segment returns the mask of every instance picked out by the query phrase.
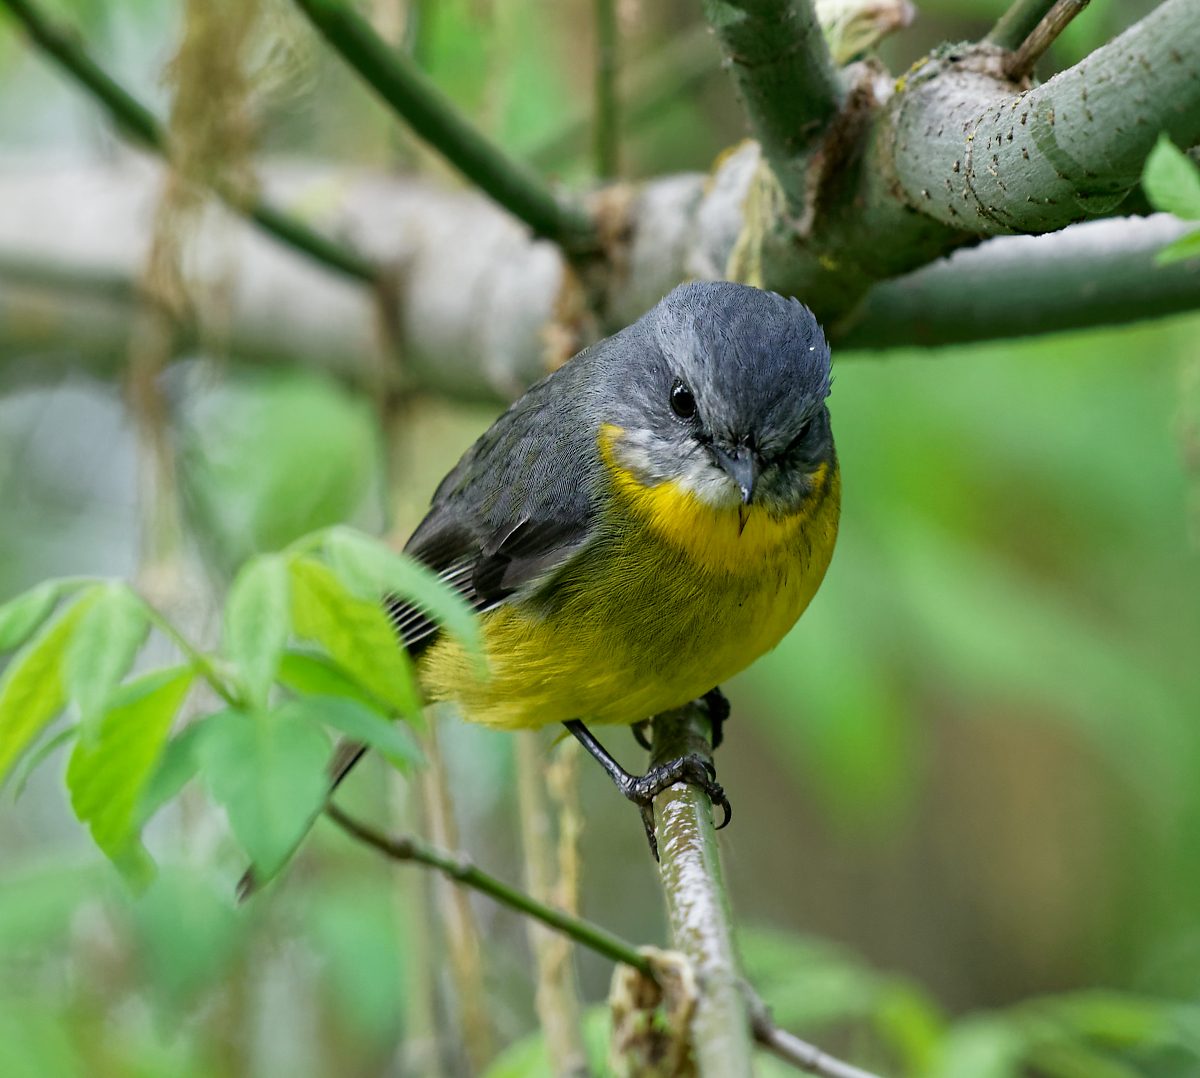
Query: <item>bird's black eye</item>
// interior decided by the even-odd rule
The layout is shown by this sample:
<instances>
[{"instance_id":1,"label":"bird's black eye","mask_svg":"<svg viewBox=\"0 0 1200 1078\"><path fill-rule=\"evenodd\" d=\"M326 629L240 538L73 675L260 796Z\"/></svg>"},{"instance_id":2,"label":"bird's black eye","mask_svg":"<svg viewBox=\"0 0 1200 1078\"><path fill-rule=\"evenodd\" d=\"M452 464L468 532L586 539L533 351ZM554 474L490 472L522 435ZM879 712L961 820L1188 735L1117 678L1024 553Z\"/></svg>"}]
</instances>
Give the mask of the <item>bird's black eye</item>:
<instances>
[{"instance_id":1,"label":"bird's black eye","mask_svg":"<svg viewBox=\"0 0 1200 1078\"><path fill-rule=\"evenodd\" d=\"M696 415L696 402L692 392L681 380L676 379L671 387L670 396L670 401L672 409L677 416L683 419L690 419Z\"/></svg>"}]
</instances>

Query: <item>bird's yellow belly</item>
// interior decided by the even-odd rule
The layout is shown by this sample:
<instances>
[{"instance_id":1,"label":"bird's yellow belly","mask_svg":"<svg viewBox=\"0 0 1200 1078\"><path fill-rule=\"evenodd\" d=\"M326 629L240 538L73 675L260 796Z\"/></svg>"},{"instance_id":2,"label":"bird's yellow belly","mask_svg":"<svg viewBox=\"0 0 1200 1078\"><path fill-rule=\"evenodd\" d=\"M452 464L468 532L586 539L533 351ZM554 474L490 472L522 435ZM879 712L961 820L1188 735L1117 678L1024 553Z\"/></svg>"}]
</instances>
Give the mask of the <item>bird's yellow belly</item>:
<instances>
[{"instance_id":1,"label":"bird's yellow belly","mask_svg":"<svg viewBox=\"0 0 1200 1078\"><path fill-rule=\"evenodd\" d=\"M606 533L575 559L544 598L505 605L482 616L490 676L482 680L458 644L444 637L428 651L419 664L422 682L430 700L453 699L469 720L504 728L539 726L575 718L593 722L630 723L696 698L742 669L779 642L807 606L827 569L836 536L840 490L836 468L818 473L806 509L792 516L774 518L759 509L751 513L740 536L736 509L716 510L668 486L618 491L618 503Z\"/></svg>"}]
</instances>

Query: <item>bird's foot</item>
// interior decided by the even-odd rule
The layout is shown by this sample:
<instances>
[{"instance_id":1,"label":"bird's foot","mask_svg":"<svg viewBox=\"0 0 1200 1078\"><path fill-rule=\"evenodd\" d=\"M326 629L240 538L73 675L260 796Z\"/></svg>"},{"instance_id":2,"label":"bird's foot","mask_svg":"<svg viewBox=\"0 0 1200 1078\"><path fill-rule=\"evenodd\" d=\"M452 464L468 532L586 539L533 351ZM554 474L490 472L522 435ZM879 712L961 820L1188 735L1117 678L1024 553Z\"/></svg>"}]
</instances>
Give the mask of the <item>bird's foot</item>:
<instances>
[{"instance_id":1,"label":"bird's foot","mask_svg":"<svg viewBox=\"0 0 1200 1078\"><path fill-rule=\"evenodd\" d=\"M653 811L655 797L679 781L694 785L705 791L714 805L723 809L723 818L717 829L726 827L732 818L731 806L722 788L716 781L716 770L710 761L697 754L688 754L657 766L641 776L627 774L616 782L623 795L639 807L647 838L653 856L658 860L658 848Z\"/></svg>"},{"instance_id":2,"label":"bird's foot","mask_svg":"<svg viewBox=\"0 0 1200 1078\"><path fill-rule=\"evenodd\" d=\"M698 754L689 754L654 767L644 775L634 775L622 768L582 721L571 720L564 723L565 728L579 741L603 768L623 795L639 806L651 851L657 861L658 853L653 814L653 803L658 794L677 782L685 782L698 786L706 792L714 805L723 809L723 819L718 829L725 827L730 821L733 812L722 788L716 781L716 772L710 760Z\"/></svg>"}]
</instances>

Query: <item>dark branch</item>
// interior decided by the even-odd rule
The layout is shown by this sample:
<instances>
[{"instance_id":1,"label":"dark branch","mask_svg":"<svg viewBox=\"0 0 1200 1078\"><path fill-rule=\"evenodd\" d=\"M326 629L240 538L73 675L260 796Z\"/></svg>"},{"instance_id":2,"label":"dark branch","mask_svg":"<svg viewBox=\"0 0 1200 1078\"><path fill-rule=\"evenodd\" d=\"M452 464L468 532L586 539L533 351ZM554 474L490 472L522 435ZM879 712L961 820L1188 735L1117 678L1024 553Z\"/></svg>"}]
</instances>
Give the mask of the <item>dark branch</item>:
<instances>
[{"instance_id":1,"label":"dark branch","mask_svg":"<svg viewBox=\"0 0 1200 1078\"><path fill-rule=\"evenodd\" d=\"M388 47L366 20L340 0L294 0L298 6L348 64L371 86L399 117L470 180L541 237L555 241L569 253L589 252L596 248L595 224L580 206L559 199L532 170L507 155L466 120L438 88L419 71L409 57Z\"/></svg>"},{"instance_id":2,"label":"dark branch","mask_svg":"<svg viewBox=\"0 0 1200 1078\"><path fill-rule=\"evenodd\" d=\"M170 156L167 136L153 114L104 71L87 53L76 35L48 19L31 0L0 0L22 24L37 45L89 91L108 111L118 126L144 147L166 157ZM250 218L265 232L286 245L347 276L369 282L379 280L378 269L356 252L319 234L297 219L253 195L238 190L232 185L218 181L214 190L230 207Z\"/></svg>"}]
</instances>

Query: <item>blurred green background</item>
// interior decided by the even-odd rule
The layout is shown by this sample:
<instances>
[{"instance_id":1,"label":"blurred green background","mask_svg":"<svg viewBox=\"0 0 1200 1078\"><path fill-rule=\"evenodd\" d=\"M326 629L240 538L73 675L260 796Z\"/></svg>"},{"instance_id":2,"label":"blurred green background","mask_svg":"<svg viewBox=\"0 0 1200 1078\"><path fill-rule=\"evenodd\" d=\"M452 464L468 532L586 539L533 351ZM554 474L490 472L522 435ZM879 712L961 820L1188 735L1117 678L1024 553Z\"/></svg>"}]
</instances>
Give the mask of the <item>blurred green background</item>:
<instances>
[{"instance_id":1,"label":"blurred green background","mask_svg":"<svg viewBox=\"0 0 1200 1078\"><path fill-rule=\"evenodd\" d=\"M1200 1075L1200 316L1154 324L924 353L838 354L831 407L846 487L840 548L813 607L779 649L728 687L735 715L718 762L738 817L721 842L751 974L781 1021L900 1075ZM62 757L52 754L16 798L10 781L0 809L0 1075L433 1073L433 1030L444 1026L444 964L428 926L439 917L420 871L381 864L322 825L281 884L242 911L230 898L242 860L217 815L194 790L147 837L166 869L146 894L130 896L71 817L61 785ZM381 531L388 487L374 402L311 373L239 369L235 355L214 369L197 356L163 376L188 543L165 588L198 634L215 633L219 595L243 557L337 520ZM137 442L120 387L82 375L29 378L30 356L0 363L0 600L54 574L138 575L141 528ZM555 176L589 180L590 2L375 0L370 12L490 133ZM280 2L269 4L257 111L259 152L447 174L409 141ZM55 155L103 160L115 145L94 107L0 20L0 165ZM637 821L596 768L583 768L583 902L586 915L637 941L663 941L662 899ZM626 177L703 168L745 130L714 52L653 115L630 118L621 149ZM522 876L511 738L446 721L442 733L465 847L483 866L512 881ZM98 57L165 115L169 102L161 74L181 31L177 0L57 0ZM418 398L404 418L395 477L404 534L444 472L495 412ZM522 922L481 900L494 1022L504 1045L535 1029L532 968ZM991 0L933 0L882 52L897 72L937 41L980 37L1003 6ZM697 25L696 3L621 3L622 64L649 69ZM1051 53L1045 72L1083 55L1153 5L1096 0ZM413 796L374 759L353 780L347 799L365 814L411 822ZM604 1000L610 966L588 954L578 958L586 1001ZM497 1073L533 1073L528 1042ZM628 763L638 759L632 741L618 731L612 745Z\"/></svg>"}]
</instances>

